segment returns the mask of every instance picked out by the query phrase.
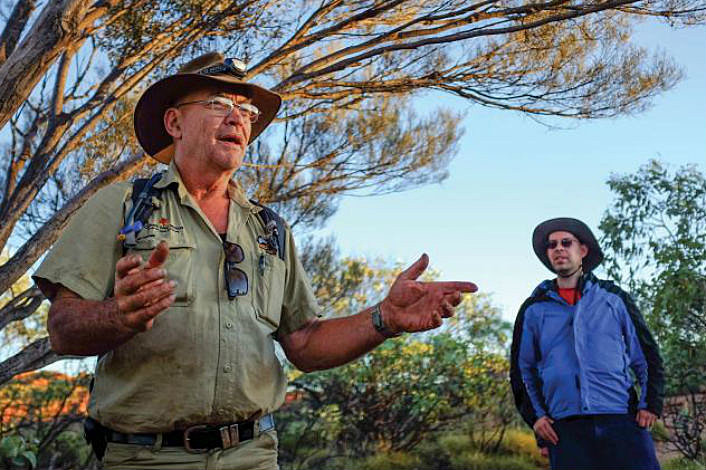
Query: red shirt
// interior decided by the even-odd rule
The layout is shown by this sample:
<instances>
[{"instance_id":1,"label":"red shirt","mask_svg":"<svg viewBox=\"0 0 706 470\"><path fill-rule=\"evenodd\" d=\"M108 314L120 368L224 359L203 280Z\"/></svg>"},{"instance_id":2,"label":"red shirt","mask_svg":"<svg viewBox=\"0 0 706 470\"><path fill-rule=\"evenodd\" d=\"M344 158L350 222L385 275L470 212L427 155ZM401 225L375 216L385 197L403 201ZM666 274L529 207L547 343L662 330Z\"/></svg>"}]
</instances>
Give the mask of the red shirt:
<instances>
[{"instance_id":1,"label":"red shirt","mask_svg":"<svg viewBox=\"0 0 706 470\"><path fill-rule=\"evenodd\" d=\"M581 297L581 292L576 288L558 288L559 295L571 305L574 305Z\"/></svg>"}]
</instances>

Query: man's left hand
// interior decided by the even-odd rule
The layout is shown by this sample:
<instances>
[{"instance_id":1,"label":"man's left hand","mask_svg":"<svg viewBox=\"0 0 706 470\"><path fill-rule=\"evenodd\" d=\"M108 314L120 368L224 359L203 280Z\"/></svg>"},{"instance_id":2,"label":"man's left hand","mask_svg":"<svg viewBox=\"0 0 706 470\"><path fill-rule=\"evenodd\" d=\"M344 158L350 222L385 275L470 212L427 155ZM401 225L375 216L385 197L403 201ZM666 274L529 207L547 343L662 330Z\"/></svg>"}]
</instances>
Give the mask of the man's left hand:
<instances>
[{"instance_id":1,"label":"man's left hand","mask_svg":"<svg viewBox=\"0 0 706 470\"><path fill-rule=\"evenodd\" d=\"M657 415L645 409L638 410L636 417L636 421L640 427L647 428L651 428L657 420Z\"/></svg>"},{"instance_id":2,"label":"man's left hand","mask_svg":"<svg viewBox=\"0 0 706 470\"><path fill-rule=\"evenodd\" d=\"M384 323L394 332L413 332L429 330L441 326L444 318L453 317L455 307L461 303L463 293L477 292L477 286L470 282L457 281L437 282L421 282L416 280L427 268L429 261L428 255L424 254L416 262L398 276L380 307Z\"/></svg>"}]
</instances>

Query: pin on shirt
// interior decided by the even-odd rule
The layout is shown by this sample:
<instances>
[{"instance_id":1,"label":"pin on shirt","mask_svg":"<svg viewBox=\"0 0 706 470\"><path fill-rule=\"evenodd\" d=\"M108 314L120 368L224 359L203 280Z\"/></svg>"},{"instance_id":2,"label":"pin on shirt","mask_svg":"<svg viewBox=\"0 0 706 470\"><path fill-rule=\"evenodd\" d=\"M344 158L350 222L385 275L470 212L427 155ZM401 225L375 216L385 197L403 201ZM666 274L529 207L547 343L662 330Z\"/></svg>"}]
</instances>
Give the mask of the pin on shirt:
<instances>
[{"instance_id":1,"label":"pin on shirt","mask_svg":"<svg viewBox=\"0 0 706 470\"><path fill-rule=\"evenodd\" d=\"M272 221L269 221L266 226L266 236L259 235L257 239L258 243L258 246L269 254L276 256L278 253L278 247L277 238L278 234L277 229L276 222Z\"/></svg>"}]
</instances>

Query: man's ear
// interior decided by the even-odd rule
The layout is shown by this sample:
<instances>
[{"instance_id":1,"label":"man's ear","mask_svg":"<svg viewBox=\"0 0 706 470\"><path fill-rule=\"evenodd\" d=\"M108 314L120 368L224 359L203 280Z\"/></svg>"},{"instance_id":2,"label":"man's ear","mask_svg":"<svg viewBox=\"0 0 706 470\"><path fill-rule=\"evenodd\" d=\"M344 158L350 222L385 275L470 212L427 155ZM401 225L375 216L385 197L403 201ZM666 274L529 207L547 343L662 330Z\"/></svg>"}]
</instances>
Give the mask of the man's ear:
<instances>
[{"instance_id":1,"label":"man's ear","mask_svg":"<svg viewBox=\"0 0 706 470\"><path fill-rule=\"evenodd\" d=\"M580 244L580 252L582 259L586 257L589 251L588 247L584 244Z\"/></svg>"},{"instance_id":2,"label":"man's ear","mask_svg":"<svg viewBox=\"0 0 706 470\"><path fill-rule=\"evenodd\" d=\"M168 108L164 114L164 126L168 134L175 139L181 138L182 134L182 125L181 120L182 114L175 108Z\"/></svg>"}]
</instances>

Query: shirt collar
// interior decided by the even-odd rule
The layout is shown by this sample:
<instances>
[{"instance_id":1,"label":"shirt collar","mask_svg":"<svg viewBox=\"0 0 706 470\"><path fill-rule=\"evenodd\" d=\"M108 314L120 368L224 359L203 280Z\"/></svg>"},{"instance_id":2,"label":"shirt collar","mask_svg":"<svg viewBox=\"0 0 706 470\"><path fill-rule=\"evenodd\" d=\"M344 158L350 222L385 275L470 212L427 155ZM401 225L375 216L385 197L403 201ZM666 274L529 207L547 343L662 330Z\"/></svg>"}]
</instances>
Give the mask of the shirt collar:
<instances>
[{"instance_id":1,"label":"shirt collar","mask_svg":"<svg viewBox=\"0 0 706 470\"><path fill-rule=\"evenodd\" d=\"M184 184L178 169L172 158L167 170L160 179L154 186L159 189L163 189L173 185L177 185L177 193L182 203L187 199L188 192ZM228 193L230 200L253 213L259 212L262 208L250 202L246 196L239 182L233 178L229 181L228 189Z\"/></svg>"}]
</instances>

